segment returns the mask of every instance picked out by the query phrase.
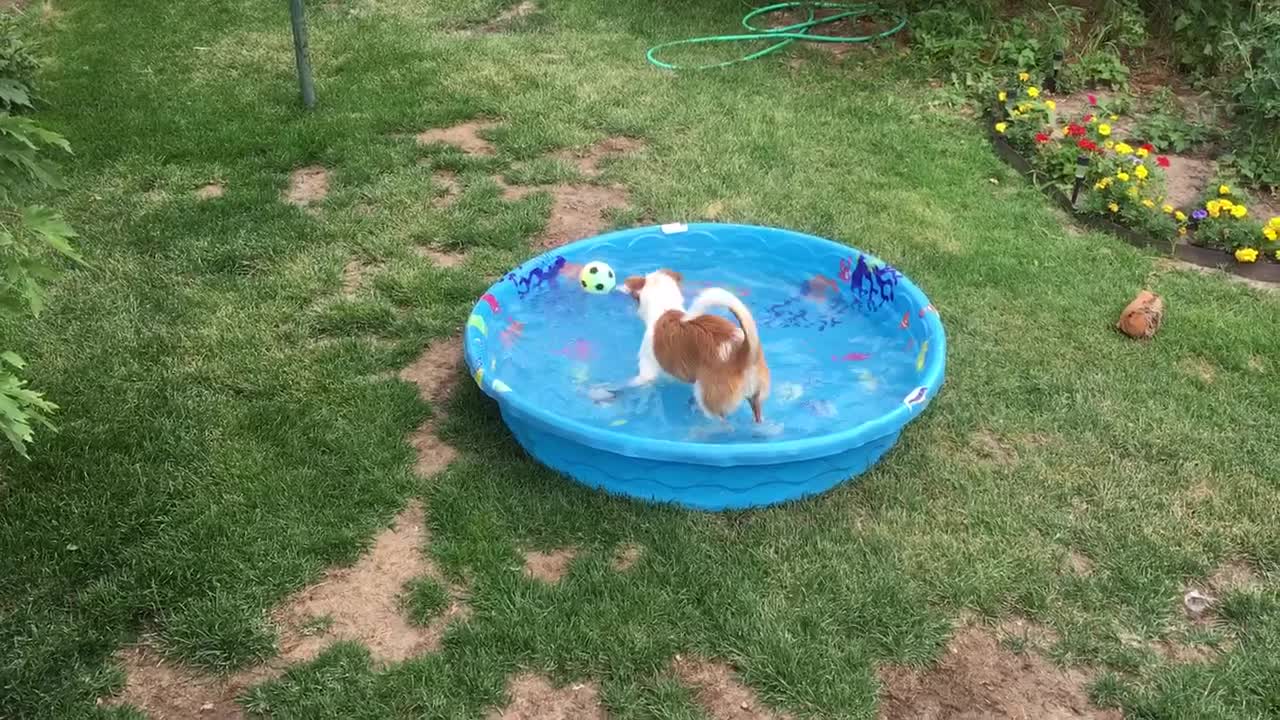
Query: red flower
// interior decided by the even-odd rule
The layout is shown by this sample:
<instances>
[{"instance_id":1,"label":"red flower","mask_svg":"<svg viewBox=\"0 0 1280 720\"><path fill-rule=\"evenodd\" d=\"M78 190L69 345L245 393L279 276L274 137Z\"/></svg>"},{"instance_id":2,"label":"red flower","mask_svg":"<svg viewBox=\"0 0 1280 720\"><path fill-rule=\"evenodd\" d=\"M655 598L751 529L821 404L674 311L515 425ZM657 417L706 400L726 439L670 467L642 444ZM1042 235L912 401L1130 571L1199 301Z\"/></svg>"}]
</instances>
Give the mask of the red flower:
<instances>
[{"instance_id":1,"label":"red flower","mask_svg":"<svg viewBox=\"0 0 1280 720\"><path fill-rule=\"evenodd\" d=\"M1087 131L1085 127L1071 122L1068 126L1067 133L1069 136L1082 137L1086 135Z\"/></svg>"},{"instance_id":2,"label":"red flower","mask_svg":"<svg viewBox=\"0 0 1280 720\"><path fill-rule=\"evenodd\" d=\"M1155 152L1155 147L1150 143L1146 143L1139 147L1149 152Z\"/></svg>"},{"instance_id":3,"label":"red flower","mask_svg":"<svg viewBox=\"0 0 1280 720\"><path fill-rule=\"evenodd\" d=\"M1078 141L1077 146L1081 149L1087 151L1097 151L1098 147L1096 143L1087 138L1083 138Z\"/></svg>"},{"instance_id":4,"label":"red flower","mask_svg":"<svg viewBox=\"0 0 1280 720\"><path fill-rule=\"evenodd\" d=\"M1046 143L1050 141L1050 137L1046 133L1040 132L1035 135L1036 142L1041 143Z\"/></svg>"},{"instance_id":5,"label":"red flower","mask_svg":"<svg viewBox=\"0 0 1280 720\"><path fill-rule=\"evenodd\" d=\"M1170 161L1167 157L1163 156L1157 156L1156 162L1159 167L1166 168L1170 167Z\"/></svg>"},{"instance_id":6,"label":"red flower","mask_svg":"<svg viewBox=\"0 0 1280 720\"><path fill-rule=\"evenodd\" d=\"M1091 106L1097 106L1097 96L1090 94L1087 97L1088 101Z\"/></svg>"},{"instance_id":7,"label":"red flower","mask_svg":"<svg viewBox=\"0 0 1280 720\"><path fill-rule=\"evenodd\" d=\"M1094 118L1094 114L1088 114L1083 117L1083 122L1088 123L1092 122Z\"/></svg>"}]
</instances>

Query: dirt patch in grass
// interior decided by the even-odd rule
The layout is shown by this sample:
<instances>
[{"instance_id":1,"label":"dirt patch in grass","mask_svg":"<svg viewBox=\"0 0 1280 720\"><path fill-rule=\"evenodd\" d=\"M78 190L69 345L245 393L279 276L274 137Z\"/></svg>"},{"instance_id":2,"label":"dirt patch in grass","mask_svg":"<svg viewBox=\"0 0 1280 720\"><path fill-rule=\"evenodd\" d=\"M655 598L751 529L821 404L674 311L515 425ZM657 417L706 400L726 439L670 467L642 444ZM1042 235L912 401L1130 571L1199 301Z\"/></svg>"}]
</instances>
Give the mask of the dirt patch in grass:
<instances>
[{"instance_id":1,"label":"dirt patch in grass","mask_svg":"<svg viewBox=\"0 0 1280 720\"><path fill-rule=\"evenodd\" d=\"M443 402L456 384L462 365L462 345L460 336L432 342L413 363L401 370L398 377L417 386L421 398L432 406L433 416L410 435L408 440L418 455L414 468L419 477L428 478L444 470L457 456L456 450L441 440L436 434L437 425L443 418Z\"/></svg>"},{"instance_id":2,"label":"dirt patch in grass","mask_svg":"<svg viewBox=\"0 0 1280 720\"><path fill-rule=\"evenodd\" d=\"M672 669L681 682L692 689L698 702L713 720L791 720L791 715L784 713L776 713L760 702L754 690L742 683L737 674L728 664L677 655L673 660Z\"/></svg>"},{"instance_id":3,"label":"dirt patch in grass","mask_svg":"<svg viewBox=\"0 0 1280 720\"><path fill-rule=\"evenodd\" d=\"M225 194L225 187L220 183L210 183L200 187L194 191L194 195L197 200L204 201L220 198Z\"/></svg>"},{"instance_id":4,"label":"dirt patch in grass","mask_svg":"<svg viewBox=\"0 0 1280 720\"><path fill-rule=\"evenodd\" d=\"M1060 640L1059 635L1052 629L1040 624L1021 617L1004 618L996 624L996 632L999 640L1013 643L1017 645L1034 648L1040 651L1046 651Z\"/></svg>"},{"instance_id":5,"label":"dirt patch in grass","mask_svg":"<svg viewBox=\"0 0 1280 720\"><path fill-rule=\"evenodd\" d=\"M480 27L480 33L500 33L521 20L532 15L539 10L538 4L530 0L522 0L522 1L506 9L491 21Z\"/></svg>"},{"instance_id":6,"label":"dirt patch in grass","mask_svg":"<svg viewBox=\"0 0 1280 720\"><path fill-rule=\"evenodd\" d=\"M480 134L499 125L495 122L484 120L473 120L446 128L430 129L417 134L416 139L419 145L426 145L440 143L453 145L467 154L485 156L492 156L496 154L496 147Z\"/></svg>"},{"instance_id":7,"label":"dirt patch in grass","mask_svg":"<svg viewBox=\"0 0 1280 720\"><path fill-rule=\"evenodd\" d=\"M431 205L436 208L443 208L453 204L460 193L460 184L454 172L442 170L435 172L432 179L435 186L439 188L438 193L431 201Z\"/></svg>"},{"instance_id":8,"label":"dirt patch in grass","mask_svg":"<svg viewBox=\"0 0 1280 720\"><path fill-rule=\"evenodd\" d=\"M643 554L644 548L638 544L628 543L619 547L616 551L610 566L616 571L621 572L625 572L631 569Z\"/></svg>"},{"instance_id":9,"label":"dirt patch in grass","mask_svg":"<svg viewBox=\"0 0 1280 720\"><path fill-rule=\"evenodd\" d=\"M327 196L329 189L329 171L322 166L316 165L296 169L290 174L289 185L284 194L284 202L300 207L308 207L321 201Z\"/></svg>"},{"instance_id":10,"label":"dirt patch in grass","mask_svg":"<svg viewBox=\"0 0 1280 720\"><path fill-rule=\"evenodd\" d=\"M1119 720L1124 716L1117 710L1098 709L1090 705L1085 688L1088 677L1080 670L1057 668L1036 654L1017 654L1003 647L988 629L967 625L959 629L933 667L923 670L894 666L880 669L880 679L883 686L879 719L884 720L916 720L920 718L969 718L1061 720L1084 718L1099 720Z\"/></svg>"},{"instance_id":11,"label":"dirt patch in grass","mask_svg":"<svg viewBox=\"0 0 1280 720\"><path fill-rule=\"evenodd\" d=\"M567 150L558 152L556 157L573 165L584 177L591 178L598 177L601 172L601 164L607 160L640 152L645 148L645 144L639 140L623 136L613 136L596 143L584 151L576 152Z\"/></svg>"},{"instance_id":12,"label":"dirt patch in grass","mask_svg":"<svg viewBox=\"0 0 1280 720\"><path fill-rule=\"evenodd\" d=\"M1173 640L1161 640L1150 644L1151 649L1167 661L1178 664L1206 663L1211 661L1219 655L1219 650L1211 646L1202 644L1191 644Z\"/></svg>"},{"instance_id":13,"label":"dirt patch in grass","mask_svg":"<svg viewBox=\"0 0 1280 720\"><path fill-rule=\"evenodd\" d=\"M551 214L546 227L536 241L541 248L555 248L576 240L596 235L604 231L609 226L604 213L611 209L622 209L628 206L628 194L625 188L618 186L573 185L557 185L550 188L553 195Z\"/></svg>"},{"instance_id":14,"label":"dirt patch in grass","mask_svg":"<svg viewBox=\"0 0 1280 720\"><path fill-rule=\"evenodd\" d=\"M1080 577L1088 577L1093 574L1094 562L1087 556L1073 549L1067 552L1063 561L1063 567L1064 571Z\"/></svg>"},{"instance_id":15,"label":"dirt patch in grass","mask_svg":"<svg viewBox=\"0 0 1280 720\"><path fill-rule=\"evenodd\" d=\"M1018 455L1015 447L990 431L980 430L973 435L970 441L971 447L981 460L996 465L1006 467L1014 465L1018 462Z\"/></svg>"},{"instance_id":16,"label":"dirt patch in grass","mask_svg":"<svg viewBox=\"0 0 1280 720\"><path fill-rule=\"evenodd\" d=\"M341 294L348 298L354 296L362 286L367 275L377 268L365 264L359 260L353 259L345 264L342 274Z\"/></svg>"},{"instance_id":17,"label":"dirt patch in grass","mask_svg":"<svg viewBox=\"0 0 1280 720\"><path fill-rule=\"evenodd\" d=\"M365 645L375 660L386 663L400 662L420 654L437 650L448 623L465 615L468 611L459 598L462 591L453 587L451 607L425 627L411 625L401 606L401 593L410 580L425 575L444 583L443 575L427 559L424 548L427 541L424 511L416 501L398 516L393 527L378 535L371 549L352 567L330 570L322 580L295 595L276 613L282 625L291 629L282 639L282 657L289 662L308 661L336 640L352 640ZM328 621L321 632L303 633L293 629L306 627L322 619Z\"/></svg>"},{"instance_id":18,"label":"dirt patch in grass","mask_svg":"<svg viewBox=\"0 0 1280 720\"><path fill-rule=\"evenodd\" d=\"M524 566L523 571L526 576L549 584L558 584L567 573L571 563L577 555L577 550L573 548L562 548L549 552L529 551L524 554Z\"/></svg>"},{"instance_id":19,"label":"dirt patch in grass","mask_svg":"<svg viewBox=\"0 0 1280 720\"><path fill-rule=\"evenodd\" d=\"M544 187L534 186L516 185L508 183L500 176L493 176L492 180L500 187L502 199L509 201L514 201L522 199L527 196L545 189Z\"/></svg>"},{"instance_id":20,"label":"dirt patch in grass","mask_svg":"<svg viewBox=\"0 0 1280 720\"><path fill-rule=\"evenodd\" d=\"M511 678L506 691L511 701L503 708L487 714L487 720L603 720L607 717L599 698L599 691L595 683L578 683L559 688L554 687L543 675L523 674Z\"/></svg>"},{"instance_id":21,"label":"dirt patch in grass","mask_svg":"<svg viewBox=\"0 0 1280 720\"><path fill-rule=\"evenodd\" d=\"M1221 565L1212 572L1207 579L1209 588L1214 592L1220 595L1239 590L1248 590L1257 588L1261 581L1254 569L1244 562L1237 560L1230 560Z\"/></svg>"},{"instance_id":22,"label":"dirt patch in grass","mask_svg":"<svg viewBox=\"0 0 1280 720\"><path fill-rule=\"evenodd\" d=\"M419 246L414 246L414 252L421 257L428 259L438 267L451 268L459 266L465 262L467 256L463 253L455 253L445 252Z\"/></svg>"},{"instance_id":23,"label":"dirt patch in grass","mask_svg":"<svg viewBox=\"0 0 1280 720\"><path fill-rule=\"evenodd\" d=\"M271 614L280 634L280 653L270 661L225 677L203 673L164 659L146 643L120 650L117 657L126 674L125 688L115 697L99 701L105 705L134 704L156 720L198 718L224 720L245 717L236 700L247 688L281 675L290 665L311 660L332 643L344 639L364 644L376 660L387 663L399 662L422 653L436 651L449 624L465 618L469 611L461 589L450 585L451 603L447 610L423 628L410 623L401 608L400 596L407 581L425 575L446 584L443 576L425 554L427 540L423 507L415 501L396 518L392 527L377 535L370 550L351 567L330 569L322 579L293 595Z\"/></svg>"}]
</instances>

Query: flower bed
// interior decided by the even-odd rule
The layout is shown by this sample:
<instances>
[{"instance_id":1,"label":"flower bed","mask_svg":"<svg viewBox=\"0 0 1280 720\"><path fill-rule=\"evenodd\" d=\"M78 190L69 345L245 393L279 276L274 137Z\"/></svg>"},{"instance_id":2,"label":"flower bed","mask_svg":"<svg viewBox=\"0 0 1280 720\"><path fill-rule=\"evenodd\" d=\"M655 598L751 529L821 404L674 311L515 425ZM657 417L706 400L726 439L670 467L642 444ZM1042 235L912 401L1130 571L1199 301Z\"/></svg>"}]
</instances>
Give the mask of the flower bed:
<instances>
[{"instance_id":1,"label":"flower bed","mask_svg":"<svg viewBox=\"0 0 1280 720\"><path fill-rule=\"evenodd\" d=\"M1196 203L1179 208L1165 199L1165 175L1170 163L1152 144L1120 136L1119 115L1089 95L1089 106L1077 117L1061 118L1056 100L1029 83L1028 73L1020 73L1018 85L999 91L990 127L996 153L1028 177L1062 207L1088 225L1113 232L1135 245L1169 247L1174 256L1204 266L1220 267L1242 276L1280 284L1280 217L1256 218L1250 215L1248 199L1224 183L1213 188L1213 192Z\"/></svg>"}]
</instances>

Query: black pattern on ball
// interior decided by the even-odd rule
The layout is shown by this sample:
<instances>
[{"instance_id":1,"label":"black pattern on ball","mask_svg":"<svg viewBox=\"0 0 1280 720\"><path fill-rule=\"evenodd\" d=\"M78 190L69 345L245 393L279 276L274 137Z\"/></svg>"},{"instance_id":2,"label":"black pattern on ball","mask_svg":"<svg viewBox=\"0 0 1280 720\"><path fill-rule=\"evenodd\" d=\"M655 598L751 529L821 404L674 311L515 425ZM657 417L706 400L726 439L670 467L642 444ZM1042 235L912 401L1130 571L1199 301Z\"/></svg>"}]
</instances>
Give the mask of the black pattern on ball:
<instances>
[{"instance_id":1,"label":"black pattern on ball","mask_svg":"<svg viewBox=\"0 0 1280 720\"><path fill-rule=\"evenodd\" d=\"M602 283L597 283L595 287L597 291L603 291L604 289L604 284Z\"/></svg>"},{"instance_id":2,"label":"black pattern on ball","mask_svg":"<svg viewBox=\"0 0 1280 720\"><path fill-rule=\"evenodd\" d=\"M595 274L597 273L599 268L595 266L592 266L588 268L588 272L591 274Z\"/></svg>"},{"instance_id":3,"label":"black pattern on ball","mask_svg":"<svg viewBox=\"0 0 1280 720\"><path fill-rule=\"evenodd\" d=\"M611 280L612 279L614 278L614 274L612 270L608 271L608 276Z\"/></svg>"},{"instance_id":4,"label":"black pattern on ball","mask_svg":"<svg viewBox=\"0 0 1280 720\"><path fill-rule=\"evenodd\" d=\"M584 280L582 280L581 283L582 287L586 288L587 286L587 282Z\"/></svg>"}]
</instances>

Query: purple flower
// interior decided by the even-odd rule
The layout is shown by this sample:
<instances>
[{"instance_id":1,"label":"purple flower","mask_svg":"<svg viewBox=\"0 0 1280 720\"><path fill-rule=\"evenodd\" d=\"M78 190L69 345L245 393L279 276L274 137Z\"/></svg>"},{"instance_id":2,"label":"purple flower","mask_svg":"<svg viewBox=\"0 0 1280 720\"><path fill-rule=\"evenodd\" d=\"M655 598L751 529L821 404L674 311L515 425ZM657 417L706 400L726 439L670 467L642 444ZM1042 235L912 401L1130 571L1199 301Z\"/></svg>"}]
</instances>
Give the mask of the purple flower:
<instances>
[{"instance_id":1,"label":"purple flower","mask_svg":"<svg viewBox=\"0 0 1280 720\"><path fill-rule=\"evenodd\" d=\"M1202 220L1208 216L1207 210L1202 209L1198 209L1192 212L1192 218L1196 220Z\"/></svg>"}]
</instances>

